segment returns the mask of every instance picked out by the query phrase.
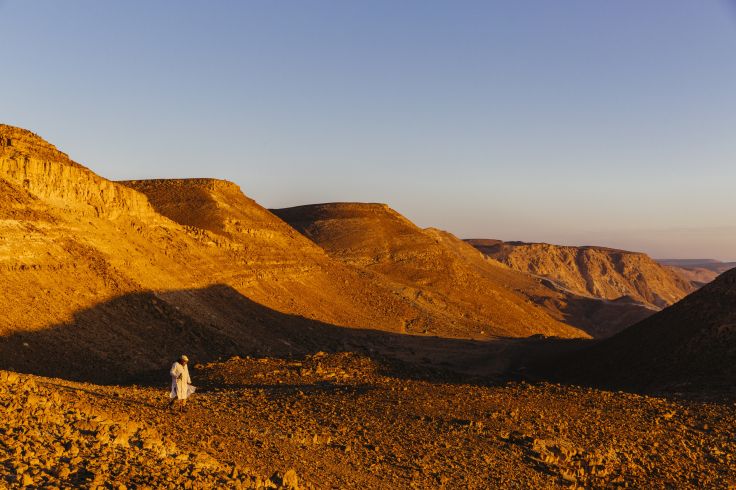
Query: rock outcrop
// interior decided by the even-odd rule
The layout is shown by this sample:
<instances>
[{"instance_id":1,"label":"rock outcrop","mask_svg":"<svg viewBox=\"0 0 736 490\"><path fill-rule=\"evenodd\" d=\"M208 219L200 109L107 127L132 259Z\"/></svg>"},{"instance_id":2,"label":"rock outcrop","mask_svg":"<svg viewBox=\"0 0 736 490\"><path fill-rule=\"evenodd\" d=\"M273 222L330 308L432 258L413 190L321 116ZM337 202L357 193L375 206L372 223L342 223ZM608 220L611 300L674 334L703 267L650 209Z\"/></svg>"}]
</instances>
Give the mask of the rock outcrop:
<instances>
[{"instance_id":1,"label":"rock outcrop","mask_svg":"<svg viewBox=\"0 0 736 490\"><path fill-rule=\"evenodd\" d=\"M69 159L68 155L60 151L34 133L22 129L0 124L0 178L27 190L31 194L58 207L112 220L124 214L154 221L157 216L143 195L98 176L84 167Z\"/></svg>"},{"instance_id":2,"label":"rock outcrop","mask_svg":"<svg viewBox=\"0 0 736 490\"><path fill-rule=\"evenodd\" d=\"M504 242L493 240L468 240L468 242L484 253L516 270L548 278L576 294L608 300L628 297L645 305L661 309L678 301L696 289L695 285L685 278L662 266L645 254L600 247L577 247L554 245L543 243Z\"/></svg>"}]
</instances>

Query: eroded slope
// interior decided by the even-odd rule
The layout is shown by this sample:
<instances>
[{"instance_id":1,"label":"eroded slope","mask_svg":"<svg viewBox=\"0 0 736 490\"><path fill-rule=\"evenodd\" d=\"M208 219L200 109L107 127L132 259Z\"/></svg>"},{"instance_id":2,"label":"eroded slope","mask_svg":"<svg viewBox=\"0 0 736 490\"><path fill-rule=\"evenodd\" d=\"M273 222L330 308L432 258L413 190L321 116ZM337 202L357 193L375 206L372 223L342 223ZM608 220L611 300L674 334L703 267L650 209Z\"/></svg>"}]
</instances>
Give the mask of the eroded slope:
<instances>
[{"instance_id":1,"label":"eroded slope","mask_svg":"<svg viewBox=\"0 0 736 490\"><path fill-rule=\"evenodd\" d=\"M218 222L212 215L210 229L179 223L159 213L142 192L107 180L76 163L31 132L0 125L0 280L3 286L0 323L0 366L47 374L108 381L119 380L166 366L174 352L190 351L205 359L238 353L307 353L316 343L339 344L344 327L399 331L406 318L426 323L426 313L409 300L374 282L367 276L330 259L323 251L241 194L225 188L232 205ZM220 222L233 228L217 228Z\"/></svg>"},{"instance_id":2,"label":"eroded slope","mask_svg":"<svg viewBox=\"0 0 736 490\"><path fill-rule=\"evenodd\" d=\"M580 336L582 332L561 323L529 298L538 295L550 295L549 291L536 280L497 263L486 260L477 251L448 233L432 229L423 230L384 204L333 203L274 210L273 212L325 249L332 256L345 262L380 274L401 286L401 294L432 310L435 316L456 332L469 331L480 337L496 335L523 336L539 333L567 337ZM416 328L409 322L405 329L410 330ZM435 324L431 328L443 328L441 324Z\"/></svg>"},{"instance_id":3,"label":"eroded slope","mask_svg":"<svg viewBox=\"0 0 736 490\"><path fill-rule=\"evenodd\" d=\"M516 270L549 278L576 294L609 300L627 297L646 305L662 308L677 302L685 296L695 290L695 286L687 279L662 266L645 254L598 247L576 247L553 245L541 243L503 242L492 240L467 240L473 245L487 255L506 264Z\"/></svg>"}]
</instances>

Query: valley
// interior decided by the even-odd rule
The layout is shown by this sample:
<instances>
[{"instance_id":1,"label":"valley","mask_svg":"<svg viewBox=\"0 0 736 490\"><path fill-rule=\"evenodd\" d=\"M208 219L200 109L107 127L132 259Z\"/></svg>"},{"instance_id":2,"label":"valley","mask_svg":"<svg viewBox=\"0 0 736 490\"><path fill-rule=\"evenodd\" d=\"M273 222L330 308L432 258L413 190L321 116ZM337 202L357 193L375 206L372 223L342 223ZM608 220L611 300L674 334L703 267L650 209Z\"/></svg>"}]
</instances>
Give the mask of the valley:
<instances>
[{"instance_id":1,"label":"valley","mask_svg":"<svg viewBox=\"0 0 736 490\"><path fill-rule=\"evenodd\" d=\"M657 261L642 253L595 247L568 247L484 239L462 240L444 230L419 227L384 203L339 202L269 210L246 196L234 182L210 178L109 181L28 130L0 124L0 319L0 473L7 488L41 487L166 488L531 488L690 487L725 488L736 484L733 377L736 276L724 263ZM192 379L198 389L184 414L168 410L168 368L182 352L192 359Z\"/></svg>"}]
</instances>

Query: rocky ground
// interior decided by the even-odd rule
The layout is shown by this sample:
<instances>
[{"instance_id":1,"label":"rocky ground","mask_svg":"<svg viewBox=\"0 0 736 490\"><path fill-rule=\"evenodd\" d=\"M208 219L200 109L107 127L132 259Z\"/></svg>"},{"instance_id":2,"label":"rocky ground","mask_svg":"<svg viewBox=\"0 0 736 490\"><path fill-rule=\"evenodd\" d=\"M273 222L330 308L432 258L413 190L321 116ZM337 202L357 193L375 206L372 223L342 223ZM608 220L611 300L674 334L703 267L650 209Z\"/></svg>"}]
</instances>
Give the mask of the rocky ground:
<instances>
[{"instance_id":1,"label":"rocky ground","mask_svg":"<svg viewBox=\"0 0 736 490\"><path fill-rule=\"evenodd\" d=\"M245 488L280 480L256 477L294 468L301 487L332 488L728 488L736 485L736 406L732 401L706 402L672 399L549 384L509 383L491 387L435 372L382 365L358 354L318 354L299 360L260 358L237 359L192 367L193 382L200 387L185 414L166 410L166 379L158 386L102 386L23 376L21 382L0 384L3 406L10 415L2 420L2 478L13 487L28 483L64 486L112 481L135 485L176 485L190 478L205 486L232 486L234 473Z\"/></svg>"},{"instance_id":2,"label":"rocky ground","mask_svg":"<svg viewBox=\"0 0 736 490\"><path fill-rule=\"evenodd\" d=\"M21 375L0 370L0 488L114 488L120 490L128 488L296 488L299 480L294 471L263 478L240 466L223 464L202 450L191 452L180 448L169 438L162 437L156 429L137 413L126 409L126 404L114 406L109 411L99 410L102 405L96 397L77 396L83 388L62 389L52 380ZM113 391L112 396L124 396L125 390Z\"/></svg>"}]
</instances>

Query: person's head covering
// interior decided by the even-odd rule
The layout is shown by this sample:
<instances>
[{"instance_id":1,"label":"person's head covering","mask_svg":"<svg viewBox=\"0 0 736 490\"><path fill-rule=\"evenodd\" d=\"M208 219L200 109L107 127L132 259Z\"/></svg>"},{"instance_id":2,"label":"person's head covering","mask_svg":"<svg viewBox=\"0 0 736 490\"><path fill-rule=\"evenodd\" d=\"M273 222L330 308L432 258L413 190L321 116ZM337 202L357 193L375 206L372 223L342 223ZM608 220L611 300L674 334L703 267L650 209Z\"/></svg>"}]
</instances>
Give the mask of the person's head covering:
<instances>
[{"instance_id":1,"label":"person's head covering","mask_svg":"<svg viewBox=\"0 0 736 490\"><path fill-rule=\"evenodd\" d=\"M188 362L189 360L189 358L185 355L183 355L179 358L183 361Z\"/></svg>"}]
</instances>

